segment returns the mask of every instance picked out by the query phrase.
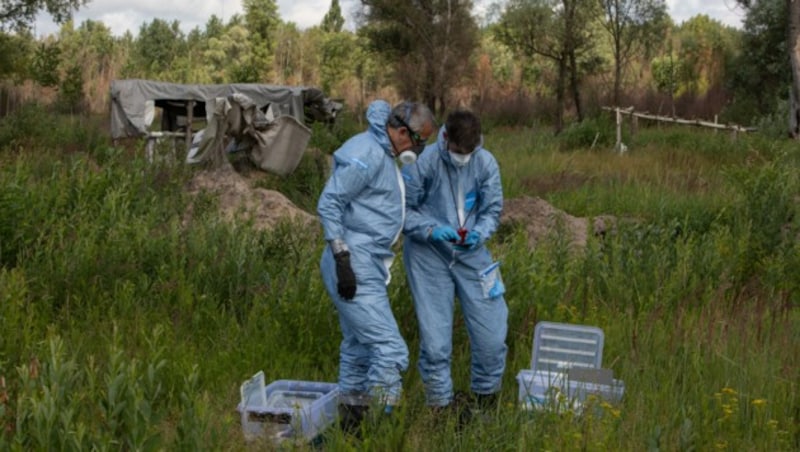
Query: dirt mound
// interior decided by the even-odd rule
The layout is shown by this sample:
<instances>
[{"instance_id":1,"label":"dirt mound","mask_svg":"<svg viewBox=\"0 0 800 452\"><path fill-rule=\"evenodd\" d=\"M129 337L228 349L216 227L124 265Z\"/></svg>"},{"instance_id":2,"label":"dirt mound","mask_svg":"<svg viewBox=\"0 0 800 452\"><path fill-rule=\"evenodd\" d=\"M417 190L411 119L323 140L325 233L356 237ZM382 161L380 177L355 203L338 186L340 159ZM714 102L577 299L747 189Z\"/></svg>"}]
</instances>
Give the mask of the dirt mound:
<instances>
[{"instance_id":1,"label":"dirt mound","mask_svg":"<svg viewBox=\"0 0 800 452\"><path fill-rule=\"evenodd\" d=\"M251 187L250 181L238 173L231 166L224 166L219 169L198 171L187 186L188 194L193 195L203 192L212 193L218 197L221 217L230 222L242 215L252 219L256 228L260 230L268 230L274 228L278 223L288 220L307 227L317 224L316 218L298 207L282 194L276 191ZM188 222L192 215L192 204L184 217L184 223Z\"/></svg>"},{"instance_id":2,"label":"dirt mound","mask_svg":"<svg viewBox=\"0 0 800 452\"><path fill-rule=\"evenodd\" d=\"M252 219L256 228L260 230L268 230L274 228L278 223L288 220L306 227L312 227L318 225L316 217L299 208L281 193L276 191L252 187L252 177L238 172L230 166L223 166L221 169L198 171L187 186L188 193L193 196L205 191L218 197L220 216L230 222L241 216ZM505 200L500 224L523 225L527 233L530 245L534 246L549 236L560 231L566 231L573 247L585 247L588 234L603 235L616 224L616 218L612 216L599 216L591 219L575 217L557 209L540 197L525 197ZM193 207L191 204L184 217L185 225L191 220Z\"/></svg>"},{"instance_id":3,"label":"dirt mound","mask_svg":"<svg viewBox=\"0 0 800 452\"><path fill-rule=\"evenodd\" d=\"M529 242L532 247L545 238L561 231L565 233L574 247L585 247L590 231L596 236L603 236L616 222L616 218L612 216L599 216L591 219L580 217L575 217L557 209L544 200L538 197L527 197L508 199L504 200L503 213L500 220L501 224L522 225L526 230ZM592 225L589 229L590 220Z\"/></svg>"}]
</instances>

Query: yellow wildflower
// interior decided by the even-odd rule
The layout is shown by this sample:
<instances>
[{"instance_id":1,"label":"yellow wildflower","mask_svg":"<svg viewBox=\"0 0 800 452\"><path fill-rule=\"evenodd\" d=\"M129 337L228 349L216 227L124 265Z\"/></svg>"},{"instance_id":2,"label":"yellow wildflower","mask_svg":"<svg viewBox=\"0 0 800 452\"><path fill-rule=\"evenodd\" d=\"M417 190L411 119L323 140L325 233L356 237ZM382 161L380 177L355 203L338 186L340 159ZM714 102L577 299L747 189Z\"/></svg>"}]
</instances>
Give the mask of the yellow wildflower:
<instances>
[{"instance_id":1,"label":"yellow wildflower","mask_svg":"<svg viewBox=\"0 0 800 452\"><path fill-rule=\"evenodd\" d=\"M768 427L775 429L777 429L778 425L779 424L777 420L772 419L767 422Z\"/></svg>"}]
</instances>

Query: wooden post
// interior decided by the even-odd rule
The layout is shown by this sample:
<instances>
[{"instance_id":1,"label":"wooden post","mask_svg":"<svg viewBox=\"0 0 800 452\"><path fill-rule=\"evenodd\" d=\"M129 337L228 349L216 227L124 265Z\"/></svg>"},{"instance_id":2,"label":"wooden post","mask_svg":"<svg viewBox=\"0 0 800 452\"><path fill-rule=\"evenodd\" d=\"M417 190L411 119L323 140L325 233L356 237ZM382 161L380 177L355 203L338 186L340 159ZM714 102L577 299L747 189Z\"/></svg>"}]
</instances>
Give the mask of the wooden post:
<instances>
[{"instance_id":1,"label":"wooden post","mask_svg":"<svg viewBox=\"0 0 800 452\"><path fill-rule=\"evenodd\" d=\"M622 140L621 136L622 114L620 108L616 106L615 112L616 110L616 142L615 149L619 152L621 152L621 148Z\"/></svg>"},{"instance_id":2,"label":"wooden post","mask_svg":"<svg viewBox=\"0 0 800 452\"><path fill-rule=\"evenodd\" d=\"M714 116L714 124L717 125L718 123L718 116L716 113ZM714 130L714 134L716 135L718 131L715 127Z\"/></svg>"},{"instance_id":3,"label":"wooden post","mask_svg":"<svg viewBox=\"0 0 800 452\"><path fill-rule=\"evenodd\" d=\"M154 163L154 158L156 138L148 136L146 141L145 154L146 158L149 163Z\"/></svg>"},{"instance_id":4,"label":"wooden post","mask_svg":"<svg viewBox=\"0 0 800 452\"><path fill-rule=\"evenodd\" d=\"M193 100L189 100L186 107L187 109L186 127L185 136L185 145L186 143L185 151L187 155L191 147L192 141L192 134L193 112L195 102Z\"/></svg>"}]
</instances>

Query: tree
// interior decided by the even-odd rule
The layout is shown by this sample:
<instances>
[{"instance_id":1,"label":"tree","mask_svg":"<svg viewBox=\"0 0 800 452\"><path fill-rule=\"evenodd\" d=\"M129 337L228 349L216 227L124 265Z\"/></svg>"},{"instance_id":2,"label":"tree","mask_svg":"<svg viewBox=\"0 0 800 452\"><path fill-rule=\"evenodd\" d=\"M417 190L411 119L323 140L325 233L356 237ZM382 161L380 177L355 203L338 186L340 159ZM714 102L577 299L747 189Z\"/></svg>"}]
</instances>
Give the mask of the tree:
<instances>
[{"instance_id":1,"label":"tree","mask_svg":"<svg viewBox=\"0 0 800 452\"><path fill-rule=\"evenodd\" d=\"M345 21L344 17L342 15L340 6L338 0L332 0L331 6L330 8L322 20L321 27L324 31L337 33L341 31Z\"/></svg>"},{"instance_id":2,"label":"tree","mask_svg":"<svg viewBox=\"0 0 800 452\"><path fill-rule=\"evenodd\" d=\"M320 70L322 90L333 96L333 89L346 75L351 69L349 64L355 50L356 43L354 35L350 33L328 33L324 36L321 51L321 59Z\"/></svg>"},{"instance_id":3,"label":"tree","mask_svg":"<svg viewBox=\"0 0 800 452\"><path fill-rule=\"evenodd\" d=\"M351 32L342 32L342 28L345 22L338 0L332 0L331 7L324 17L320 25L322 45L320 47L320 83L323 90L331 96L335 89L352 69L351 60L356 49L356 38Z\"/></svg>"},{"instance_id":4,"label":"tree","mask_svg":"<svg viewBox=\"0 0 800 452\"><path fill-rule=\"evenodd\" d=\"M302 54L301 33L294 22L290 22L285 24L281 24L275 34L275 49L274 62L276 82L279 83L288 84L301 78L302 64Z\"/></svg>"},{"instance_id":5,"label":"tree","mask_svg":"<svg viewBox=\"0 0 800 452\"><path fill-rule=\"evenodd\" d=\"M36 49L31 64L31 74L33 78L39 85L47 87L54 87L59 84L60 78L58 68L61 61L61 51L57 43L53 42L41 42Z\"/></svg>"},{"instance_id":6,"label":"tree","mask_svg":"<svg viewBox=\"0 0 800 452\"><path fill-rule=\"evenodd\" d=\"M471 55L478 43L478 28L471 14L472 0L416 0L405 2L393 0L360 0L365 9L364 18L366 22L363 32L371 43L372 48L394 63L396 83L401 94L409 98L421 98L435 113L447 110L449 91L468 71Z\"/></svg>"},{"instance_id":7,"label":"tree","mask_svg":"<svg viewBox=\"0 0 800 452\"><path fill-rule=\"evenodd\" d=\"M357 34L355 38L355 48L350 60L353 73L357 83L357 88L354 102L349 102L353 106L360 126L368 97L373 93L378 91L384 84L385 77L383 69L385 65L381 60L381 55L373 50L368 39L363 35Z\"/></svg>"},{"instance_id":8,"label":"tree","mask_svg":"<svg viewBox=\"0 0 800 452\"><path fill-rule=\"evenodd\" d=\"M768 66L760 66L755 70L769 70L773 74L777 72L784 74L788 79L789 122L788 127L788 134L795 139L800 141L800 0L736 0L748 12L745 21L746 45L754 41L768 42L768 44L752 49L751 55L757 58L766 59L778 59L782 49L784 54L788 53L789 64L785 72L772 65Z\"/></svg>"},{"instance_id":9,"label":"tree","mask_svg":"<svg viewBox=\"0 0 800 452\"><path fill-rule=\"evenodd\" d=\"M274 0L243 0L244 16L252 54L251 69L257 75L258 81L268 81L272 75L271 69L273 65L273 52L275 48L275 36L278 27L281 23L277 6Z\"/></svg>"},{"instance_id":10,"label":"tree","mask_svg":"<svg viewBox=\"0 0 800 452\"><path fill-rule=\"evenodd\" d=\"M788 47L790 50L790 55L792 79L792 84L790 92L789 133L795 140L800 140L800 1L794 0L786 0L788 4L789 17Z\"/></svg>"},{"instance_id":11,"label":"tree","mask_svg":"<svg viewBox=\"0 0 800 452\"><path fill-rule=\"evenodd\" d=\"M669 96L670 102L670 109L672 117L676 116L674 98L677 91L679 82L678 79L681 72L680 65L680 61L676 60L671 46L669 46L667 56L654 58L651 62L652 77L658 91L665 93Z\"/></svg>"},{"instance_id":12,"label":"tree","mask_svg":"<svg viewBox=\"0 0 800 452\"><path fill-rule=\"evenodd\" d=\"M525 57L531 59L537 56L545 57L552 62L556 68L555 92L557 107L554 124L555 133L560 133L563 128L568 83L573 95L578 121L582 120L582 106L579 85L582 76L578 59L584 57L593 50L594 43L590 25L590 20L594 13L595 4L589 0L510 0L495 30L499 40ZM595 60L590 55L588 60Z\"/></svg>"},{"instance_id":13,"label":"tree","mask_svg":"<svg viewBox=\"0 0 800 452\"><path fill-rule=\"evenodd\" d=\"M38 13L43 10L50 14L56 23L62 23L71 18L72 12L86 4L89 0L3 0L0 3L0 31L6 31L10 29L27 29L35 20Z\"/></svg>"},{"instance_id":14,"label":"tree","mask_svg":"<svg viewBox=\"0 0 800 452\"><path fill-rule=\"evenodd\" d=\"M225 26L221 19L215 15L212 15L208 20L205 25L205 29L202 36L206 39L215 38L219 38L225 31Z\"/></svg>"},{"instance_id":15,"label":"tree","mask_svg":"<svg viewBox=\"0 0 800 452\"><path fill-rule=\"evenodd\" d=\"M758 117L772 115L777 111L782 100L790 100L791 91L787 91L796 81L796 72L792 68L792 48L798 42L790 42L791 22L790 6L797 8L797 1L785 0L756 0L752 1L738 0L746 10L740 55L732 66L731 82L736 98L730 109L741 112L742 120L752 121Z\"/></svg>"},{"instance_id":16,"label":"tree","mask_svg":"<svg viewBox=\"0 0 800 452\"><path fill-rule=\"evenodd\" d=\"M676 34L681 61L680 89L686 92L694 94L703 94L714 86L720 86L724 84L728 62L732 60L734 51L738 49L737 35L733 29L724 25L719 21L711 19L708 15L699 14L686 21L676 30Z\"/></svg>"},{"instance_id":17,"label":"tree","mask_svg":"<svg viewBox=\"0 0 800 452\"><path fill-rule=\"evenodd\" d=\"M620 105L623 73L624 69L628 66L633 56L653 47L658 40L663 40L665 28L668 24L665 0L599 0L603 10L603 26L611 37L614 62L614 84L613 101L615 105Z\"/></svg>"},{"instance_id":18,"label":"tree","mask_svg":"<svg viewBox=\"0 0 800 452\"><path fill-rule=\"evenodd\" d=\"M101 22L90 20L83 21L76 29L71 20L61 26L58 35L58 42L61 54L61 63L59 72L63 78L72 70L77 70L75 62L81 62L77 66L82 72L79 78L73 75L74 80L81 80L85 85L83 92L86 98L92 100L91 105L85 105L96 111L107 108L108 102L108 86L110 82L116 75L119 58L114 39L109 28Z\"/></svg>"},{"instance_id":19,"label":"tree","mask_svg":"<svg viewBox=\"0 0 800 452\"><path fill-rule=\"evenodd\" d=\"M178 21L173 21L171 24L161 19L153 19L152 22L142 24L133 48L132 61L139 77L152 78L167 81L179 81L173 62L178 59L184 54L185 46L185 40Z\"/></svg>"},{"instance_id":20,"label":"tree","mask_svg":"<svg viewBox=\"0 0 800 452\"><path fill-rule=\"evenodd\" d=\"M78 113L82 113L85 108L85 96L83 88L83 69L80 62L72 62L71 66L67 69L64 77L59 86L58 99L57 104L62 111L72 114Z\"/></svg>"},{"instance_id":21,"label":"tree","mask_svg":"<svg viewBox=\"0 0 800 452\"><path fill-rule=\"evenodd\" d=\"M218 37L213 37L208 40L207 48L202 55L207 64L207 68L210 73L212 83L243 82L252 82L257 81L257 76L251 68L252 57L248 43L248 31L243 25L232 25Z\"/></svg>"}]
</instances>

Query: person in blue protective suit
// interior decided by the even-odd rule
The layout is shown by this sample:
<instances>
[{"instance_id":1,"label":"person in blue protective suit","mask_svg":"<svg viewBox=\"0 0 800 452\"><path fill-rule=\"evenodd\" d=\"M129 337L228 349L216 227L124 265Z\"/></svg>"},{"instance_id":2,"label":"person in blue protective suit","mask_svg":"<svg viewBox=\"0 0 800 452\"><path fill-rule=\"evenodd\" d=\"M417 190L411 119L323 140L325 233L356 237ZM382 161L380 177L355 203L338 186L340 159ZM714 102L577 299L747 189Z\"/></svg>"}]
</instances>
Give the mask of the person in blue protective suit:
<instances>
[{"instance_id":1,"label":"person in blue protective suit","mask_svg":"<svg viewBox=\"0 0 800 452\"><path fill-rule=\"evenodd\" d=\"M499 263L494 262L485 244L497 228L502 208L503 198L498 164L492 154L482 147L480 121L472 112L456 111L448 116L436 142L426 147L415 164L403 167L403 174L406 184L407 215L404 230L405 235L403 256L418 321L421 341L418 367L425 387L427 405L437 413L448 407L458 409L459 420L463 420L464 404L471 405L473 409L487 409L495 405L505 367L507 348L506 343L508 309L503 296L505 290L500 276ZM451 373L452 338L454 311L454 299L458 296L470 341L471 355L471 396L454 395Z\"/></svg>"},{"instance_id":2,"label":"person in blue protective suit","mask_svg":"<svg viewBox=\"0 0 800 452\"><path fill-rule=\"evenodd\" d=\"M319 198L318 212L328 244L323 252L320 265L324 284L338 312L343 338L340 347L339 385L340 395L339 415L342 428L351 432L357 429L370 405L379 404L389 411L399 402L401 391L401 374L408 366L408 350L392 312L386 288L390 280L390 266L394 256L391 248L401 233L405 214L404 184L395 157L412 162L435 130L433 117L429 109L421 104L404 102L393 108L385 101L378 100L369 105L366 115L369 129L349 139L333 155L333 171Z\"/></svg>"}]
</instances>

